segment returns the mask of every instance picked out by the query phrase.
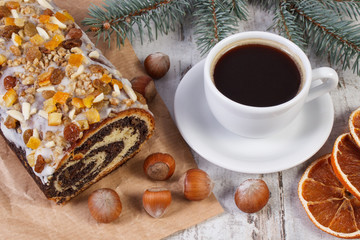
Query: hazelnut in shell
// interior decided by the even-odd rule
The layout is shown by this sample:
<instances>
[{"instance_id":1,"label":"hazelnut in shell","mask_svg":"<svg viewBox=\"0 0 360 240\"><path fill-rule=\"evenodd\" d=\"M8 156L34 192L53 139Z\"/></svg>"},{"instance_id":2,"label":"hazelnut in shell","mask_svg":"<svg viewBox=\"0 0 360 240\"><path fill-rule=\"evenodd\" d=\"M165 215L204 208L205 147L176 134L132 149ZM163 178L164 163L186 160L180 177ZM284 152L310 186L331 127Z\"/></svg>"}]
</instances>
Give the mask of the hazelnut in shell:
<instances>
[{"instance_id":1,"label":"hazelnut in shell","mask_svg":"<svg viewBox=\"0 0 360 240\"><path fill-rule=\"evenodd\" d=\"M154 180L166 180L172 176L174 172L175 168L175 161L173 157L169 154L165 153L154 153L150 155L145 159L143 167L145 174L149 177Z\"/></svg>"},{"instance_id":2,"label":"hazelnut in shell","mask_svg":"<svg viewBox=\"0 0 360 240\"><path fill-rule=\"evenodd\" d=\"M239 185L236 191L235 196L235 202L238 208L242 211L248 213L254 213L260 211L267 203L270 197L270 193L267 184L263 180L259 179L248 179Z\"/></svg>"},{"instance_id":3,"label":"hazelnut in shell","mask_svg":"<svg viewBox=\"0 0 360 240\"><path fill-rule=\"evenodd\" d=\"M204 171L200 169L190 169L180 178L179 182L183 187L183 193L186 199L193 201L197 201L202 200L208 197L209 197L212 192L214 185L208 174Z\"/></svg>"},{"instance_id":4,"label":"hazelnut in shell","mask_svg":"<svg viewBox=\"0 0 360 240\"><path fill-rule=\"evenodd\" d=\"M143 76L139 76L132 79L131 81L132 87L134 90L144 96L147 101L147 102L151 102L155 96L156 95L156 91L155 84L152 78L148 76L144 75Z\"/></svg>"},{"instance_id":5,"label":"hazelnut in shell","mask_svg":"<svg viewBox=\"0 0 360 240\"><path fill-rule=\"evenodd\" d=\"M144 65L145 69L149 76L150 76L154 79L159 79L163 77L168 71L170 67L170 61L169 56L165 54L160 52L156 52L147 56L144 62Z\"/></svg>"},{"instance_id":6,"label":"hazelnut in shell","mask_svg":"<svg viewBox=\"0 0 360 240\"><path fill-rule=\"evenodd\" d=\"M143 206L147 213L151 216L155 218L159 218L163 216L170 205L172 200L171 193L170 191L164 188L151 188L146 190L145 191L142 198L143 204Z\"/></svg>"},{"instance_id":7,"label":"hazelnut in shell","mask_svg":"<svg viewBox=\"0 0 360 240\"><path fill-rule=\"evenodd\" d=\"M95 191L89 196L88 201L88 207L90 212L92 216L97 222L104 223L110 223L118 218L122 210L122 206L119 195L113 190L108 188L102 188Z\"/></svg>"}]
</instances>

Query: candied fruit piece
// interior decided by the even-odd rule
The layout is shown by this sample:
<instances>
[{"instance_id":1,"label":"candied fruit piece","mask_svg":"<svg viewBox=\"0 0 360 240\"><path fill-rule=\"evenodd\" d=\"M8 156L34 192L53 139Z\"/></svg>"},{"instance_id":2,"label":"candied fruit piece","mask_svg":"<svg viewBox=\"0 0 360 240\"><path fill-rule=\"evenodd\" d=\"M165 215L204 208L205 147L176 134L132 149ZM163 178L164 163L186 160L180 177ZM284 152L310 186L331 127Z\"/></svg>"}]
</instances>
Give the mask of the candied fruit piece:
<instances>
[{"instance_id":1,"label":"candied fruit piece","mask_svg":"<svg viewBox=\"0 0 360 240\"><path fill-rule=\"evenodd\" d=\"M111 77L106 74L103 74L101 80L106 83L110 83L112 79L111 78Z\"/></svg>"},{"instance_id":2,"label":"candied fruit piece","mask_svg":"<svg viewBox=\"0 0 360 240\"><path fill-rule=\"evenodd\" d=\"M40 60L42 56L42 55L38 47L35 46L31 46L26 49L26 60L32 62L36 59L34 58L36 58Z\"/></svg>"},{"instance_id":3,"label":"candied fruit piece","mask_svg":"<svg viewBox=\"0 0 360 240\"><path fill-rule=\"evenodd\" d=\"M40 15L39 18L39 22L44 24L49 22L50 20L50 16L48 15Z\"/></svg>"},{"instance_id":4,"label":"candied fruit piece","mask_svg":"<svg viewBox=\"0 0 360 240\"><path fill-rule=\"evenodd\" d=\"M45 41L38 33L36 34L30 38L30 42L34 44L35 45L40 45L44 43Z\"/></svg>"},{"instance_id":5,"label":"candied fruit piece","mask_svg":"<svg viewBox=\"0 0 360 240\"><path fill-rule=\"evenodd\" d=\"M28 141L26 145L29 149L30 148L34 150L37 149L40 145L41 144L41 140L39 138L32 136L31 136Z\"/></svg>"},{"instance_id":6,"label":"candied fruit piece","mask_svg":"<svg viewBox=\"0 0 360 240\"><path fill-rule=\"evenodd\" d=\"M65 10L64 9L63 14L63 15L69 20L73 22L75 22L74 18Z\"/></svg>"},{"instance_id":7,"label":"candied fruit piece","mask_svg":"<svg viewBox=\"0 0 360 240\"><path fill-rule=\"evenodd\" d=\"M90 95L88 96L83 99L82 100L85 107L90 108L91 108L93 101L95 97L96 96Z\"/></svg>"},{"instance_id":8,"label":"candied fruit piece","mask_svg":"<svg viewBox=\"0 0 360 240\"><path fill-rule=\"evenodd\" d=\"M15 46L21 46L22 42L22 38L18 35L19 34L13 33L11 39L12 37L12 40Z\"/></svg>"},{"instance_id":9,"label":"candied fruit piece","mask_svg":"<svg viewBox=\"0 0 360 240\"><path fill-rule=\"evenodd\" d=\"M4 82L3 83L6 90L10 90L12 88L16 86L17 79L15 77L11 76L7 76L4 78Z\"/></svg>"},{"instance_id":10,"label":"candied fruit piece","mask_svg":"<svg viewBox=\"0 0 360 240\"><path fill-rule=\"evenodd\" d=\"M71 124L66 125L63 132L64 136L64 138L68 141L72 143L79 139L80 133L81 132L79 127L74 123L69 123Z\"/></svg>"},{"instance_id":11,"label":"candied fruit piece","mask_svg":"<svg viewBox=\"0 0 360 240\"><path fill-rule=\"evenodd\" d=\"M32 23L30 22L26 22L28 23L24 24L24 31L25 35L31 37L35 35L36 34L37 34L36 26Z\"/></svg>"},{"instance_id":12,"label":"candied fruit piece","mask_svg":"<svg viewBox=\"0 0 360 240\"><path fill-rule=\"evenodd\" d=\"M16 9L20 7L20 3L16 1L9 1L5 3L5 6L9 9Z\"/></svg>"},{"instance_id":13,"label":"candied fruit piece","mask_svg":"<svg viewBox=\"0 0 360 240\"><path fill-rule=\"evenodd\" d=\"M50 80L52 72L50 71L46 72L45 72L41 74L38 76L39 84L40 87L46 86L51 84L51 81Z\"/></svg>"},{"instance_id":14,"label":"candied fruit piece","mask_svg":"<svg viewBox=\"0 0 360 240\"><path fill-rule=\"evenodd\" d=\"M53 98L56 103L65 104L67 99L68 99L69 95L69 93L63 92L56 92L54 96L53 97Z\"/></svg>"},{"instance_id":15,"label":"candied fruit piece","mask_svg":"<svg viewBox=\"0 0 360 240\"><path fill-rule=\"evenodd\" d=\"M86 112L86 117L90 125L91 124L96 123L100 121L100 115L96 108L92 108L90 109Z\"/></svg>"},{"instance_id":16,"label":"candied fruit piece","mask_svg":"<svg viewBox=\"0 0 360 240\"><path fill-rule=\"evenodd\" d=\"M2 19L2 18L10 16L11 14L10 10L4 6L0 6L0 19Z\"/></svg>"},{"instance_id":17,"label":"candied fruit piece","mask_svg":"<svg viewBox=\"0 0 360 240\"><path fill-rule=\"evenodd\" d=\"M62 80L65 76L65 72L59 68L57 68L52 72L51 79L50 77L51 84L55 85L60 84Z\"/></svg>"},{"instance_id":18,"label":"candied fruit piece","mask_svg":"<svg viewBox=\"0 0 360 240\"><path fill-rule=\"evenodd\" d=\"M51 23L46 23L45 26L47 30L55 32L53 31L55 31L59 29L59 26L55 24Z\"/></svg>"},{"instance_id":19,"label":"candied fruit piece","mask_svg":"<svg viewBox=\"0 0 360 240\"><path fill-rule=\"evenodd\" d=\"M80 109L85 107L85 106L82 99L74 97L75 98L72 98L71 104L77 108Z\"/></svg>"},{"instance_id":20,"label":"candied fruit piece","mask_svg":"<svg viewBox=\"0 0 360 240\"><path fill-rule=\"evenodd\" d=\"M44 104L43 108L45 112L50 113L51 113L57 110L56 103L56 101L52 98L47 99L45 102L44 100Z\"/></svg>"},{"instance_id":21,"label":"candied fruit piece","mask_svg":"<svg viewBox=\"0 0 360 240\"><path fill-rule=\"evenodd\" d=\"M0 65L4 64L6 62L7 58L2 54L0 54Z\"/></svg>"},{"instance_id":22,"label":"candied fruit piece","mask_svg":"<svg viewBox=\"0 0 360 240\"><path fill-rule=\"evenodd\" d=\"M69 61L68 61L70 65L78 67L82 64L83 58L84 58L82 54L71 54L69 58Z\"/></svg>"},{"instance_id":23,"label":"candied fruit piece","mask_svg":"<svg viewBox=\"0 0 360 240\"><path fill-rule=\"evenodd\" d=\"M45 160L42 155L38 155L37 158L36 163L34 167L35 172L40 173L42 172L44 168L46 163Z\"/></svg>"},{"instance_id":24,"label":"candied fruit piece","mask_svg":"<svg viewBox=\"0 0 360 240\"><path fill-rule=\"evenodd\" d=\"M31 136L33 136L33 129L28 129L24 131L23 138L24 143L27 144Z\"/></svg>"},{"instance_id":25,"label":"candied fruit piece","mask_svg":"<svg viewBox=\"0 0 360 240\"><path fill-rule=\"evenodd\" d=\"M14 118L10 116L8 116L5 121L4 124L8 129L15 129L17 126L18 121Z\"/></svg>"},{"instance_id":26,"label":"candied fruit piece","mask_svg":"<svg viewBox=\"0 0 360 240\"><path fill-rule=\"evenodd\" d=\"M112 79L112 83L114 87L115 84L118 85L119 89L122 89L123 87L123 86L122 82L116 79Z\"/></svg>"},{"instance_id":27,"label":"candied fruit piece","mask_svg":"<svg viewBox=\"0 0 360 240\"><path fill-rule=\"evenodd\" d=\"M51 126L56 126L61 125L62 121L62 113L55 112L48 114L48 125Z\"/></svg>"},{"instance_id":28,"label":"candied fruit piece","mask_svg":"<svg viewBox=\"0 0 360 240\"><path fill-rule=\"evenodd\" d=\"M84 130L88 130L89 128L89 124L87 120L79 120L76 122L80 125L80 129L83 131Z\"/></svg>"},{"instance_id":29,"label":"candied fruit piece","mask_svg":"<svg viewBox=\"0 0 360 240\"><path fill-rule=\"evenodd\" d=\"M60 12L57 12L56 11L55 16L59 21L63 23L71 19L68 18L68 17Z\"/></svg>"},{"instance_id":30,"label":"candied fruit piece","mask_svg":"<svg viewBox=\"0 0 360 240\"><path fill-rule=\"evenodd\" d=\"M47 48L49 50L54 50L57 46L58 48L59 44L63 42L65 38L64 37L63 35L57 34L52 38L52 39L44 44L45 48Z\"/></svg>"},{"instance_id":31,"label":"candied fruit piece","mask_svg":"<svg viewBox=\"0 0 360 240\"><path fill-rule=\"evenodd\" d=\"M25 23L25 19L23 18L15 18L14 22L16 26L20 27L24 27Z\"/></svg>"},{"instance_id":32,"label":"candied fruit piece","mask_svg":"<svg viewBox=\"0 0 360 240\"><path fill-rule=\"evenodd\" d=\"M16 91L12 88L11 88L4 94L3 99L5 102L5 106L8 107L12 106L16 101L18 97Z\"/></svg>"},{"instance_id":33,"label":"candied fruit piece","mask_svg":"<svg viewBox=\"0 0 360 240\"><path fill-rule=\"evenodd\" d=\"M14 18L8 17L6 17L5 20L5 26L13 25L14 27L15 23Z\"/></svg>"}]
</instances>

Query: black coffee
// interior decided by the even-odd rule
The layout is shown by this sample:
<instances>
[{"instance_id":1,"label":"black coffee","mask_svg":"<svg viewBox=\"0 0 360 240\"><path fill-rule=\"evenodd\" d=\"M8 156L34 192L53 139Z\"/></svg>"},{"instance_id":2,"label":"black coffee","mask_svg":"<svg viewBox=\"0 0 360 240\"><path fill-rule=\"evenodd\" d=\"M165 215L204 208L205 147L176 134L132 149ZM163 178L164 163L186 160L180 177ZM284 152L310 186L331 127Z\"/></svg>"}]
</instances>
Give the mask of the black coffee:
<instances>
[{"instance_id":1,"label":"black coffee","mask_svg":"<svg viewBox=\"0 0 360 240\"><path fill-rule=\"evenodd\" d=\"M266 107L278 105L292 99L298 93L301 83L301 74L297 65L289 55L281 50L270 46L259 44L247 44L235 47L224 54L218 61L215 66L213 75L215 84L219 91L232 100L245 105L260 107Z\"/></svg>"}]
</instances>

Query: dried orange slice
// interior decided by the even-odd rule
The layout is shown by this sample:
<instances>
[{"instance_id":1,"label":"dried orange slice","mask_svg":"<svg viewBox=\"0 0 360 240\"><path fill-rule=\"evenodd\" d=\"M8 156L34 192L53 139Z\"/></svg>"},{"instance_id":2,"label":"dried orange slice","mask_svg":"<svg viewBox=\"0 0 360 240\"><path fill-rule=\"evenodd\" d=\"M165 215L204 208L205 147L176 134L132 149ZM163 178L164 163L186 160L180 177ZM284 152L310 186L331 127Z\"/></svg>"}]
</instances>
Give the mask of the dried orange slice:
<instances>
[{"instance_id":1,"label":"dried orange slice","mask_svg":"<svg viewBox=\"0 0 360 240\"><path fill-rule=\"evenodd\" d=\"M331 155L328 154L313 162L306 170L299 183L298 190L299 198L311 221L320 229L334 236L344 238L355 238L360 237L360 201L348 192L338 179L336 177L331 165Z\"/></svg>"},{"instance_id":2,"label":"dried orange slice","mask_svg":"<svg viewBox=\"0 0 360 240\"><path fill-rule=\"evenodd\" d=\"M360 145L360 108L359 108L352 112L349 118L349 126L350 132L354 140L359 147Z\"/></svg>"},{"instance_id":3,"label":"dried orange slice","mask_svg":"<svg viewBox=\"0 0 360 240\"><path fill-rule=\"evenodd\" d=\"M335 173L340 182L346 187L346 189L359 199L360 199L360 151L358 147L349 133L341 135L336 139L334 146L331 158L331 163Z\"/></svg>"}]
</instances>

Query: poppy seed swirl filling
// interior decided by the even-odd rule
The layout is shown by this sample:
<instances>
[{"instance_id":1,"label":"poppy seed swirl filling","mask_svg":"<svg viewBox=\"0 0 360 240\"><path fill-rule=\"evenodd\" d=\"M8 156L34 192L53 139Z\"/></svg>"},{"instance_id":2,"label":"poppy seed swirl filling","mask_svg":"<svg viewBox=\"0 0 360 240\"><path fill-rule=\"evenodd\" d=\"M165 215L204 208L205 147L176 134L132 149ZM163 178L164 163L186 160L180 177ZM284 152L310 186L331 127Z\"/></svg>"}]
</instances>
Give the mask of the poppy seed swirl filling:
<instances>
[{"instance_id":1,"label":"poppy seed swirl filling","mask_svg":"<svg viewBox=\"0 0 360 240\"><path fill-rule=\"evenodd\" d=\"M60 166L49 181L48 190L53 191L49 194L58 198L57 203L61 203L74 194L88 183L95 179L99 173L105 170L119 159L123 159L132 155L146 139L148 132L147 124L139 118L131 116L113 122L102 128L88 139L82 144L76 147L66 163ZM82 158L78 160L73 158L79 154Z\"/></svg>"}]
</instances>

